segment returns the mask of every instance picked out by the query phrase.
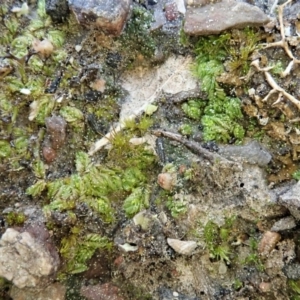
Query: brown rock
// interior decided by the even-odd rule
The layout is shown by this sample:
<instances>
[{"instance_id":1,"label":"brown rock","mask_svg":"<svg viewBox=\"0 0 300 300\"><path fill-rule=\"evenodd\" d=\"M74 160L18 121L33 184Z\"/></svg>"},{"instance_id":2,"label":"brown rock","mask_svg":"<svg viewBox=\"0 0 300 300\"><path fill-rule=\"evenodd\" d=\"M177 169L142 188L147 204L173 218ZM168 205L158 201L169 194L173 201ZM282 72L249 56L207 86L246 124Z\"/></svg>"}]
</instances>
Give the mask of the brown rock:
<instances>
[{"instance_id":1,"label":"brown rock","mask_svg":"<svg viewBox=\"0 0 300 300\"><path fill-rule=\"evenodd\" d=\"M51 148L55 150L58 150L63 145L66 138L66 128L67 124L65 120L62 117L58 116L54 116L46 118L45 122L47 130L47 134L48 134L50 138Z\"/></svg>"},{"instance_id":2,"label":"brown rock","mask_svg":"<svg viewBox=\"0 0 300 300\"><path fill-rule=\"evenodd\" d=\"M176 174L172 173L162 173L158 175L158 179L157 181L158 183L163 189L168 190L172 190L176 184L176 178L177 178Z\"/></svg>"},{"instance_id":3,"label":"brown rock","mask_svg":"<svg viewBox=\"0 0 300 300\"><path fill-rule=\"evenodd\" d=\"M52 162L56 159L57 154L55 150L49 146L44 146L42 150L43 156L45 160L48 164Z\"/></svg>"},{"instance_id":4,"label":"brown rock","mask_svg":"<svg viewBox=\"0 0 300 300\"><path fill-rule=\"evenodd\" d=\"M79 23L85 26L100 29L109 34L116 36L120 35L122 31L126 21L129 13L132 0L68 0L70 9L74 14L78 22Z\"/></svg>"},{"instance_id":5,"label":"brown rock","mask_svg":"<svg viewBox=\"0 0 300 300\"><path fill-rule=\"evenodd\" d=\"M111 283L106 283L104 284L93 285L87 286L83 286L80 291L81 295L85 297L89 300L124 300L124 298L120 296L120 292L119 288L115 286Z\"/></svg>"},{"instance_id":6,"label":"brown rock","mask_svg":"<svg viewBox=\"0 0 300 300\"><path fill-rule=\"evenodd\" d=\"M223 31L234 28L243 28L247 26L260 26L269 22L270 20L268 16L262 12L259 8L246 3L237 2L233 0L223 0L223 1L195 8L189 7L186 12L184 28L185 33L191 35L203 35L218 34Z\"/></svg>"},{"instance_id":7,"label":"brown rock","mask_svg":"<svg viewBox=\"0 0 300 300\"><path fill-rule=\"evenodd\" d=\"M265 256L269 254L275 247L278 242L280 241L281 237L281 235L280 234L276 232L266 231L263 236L260 242L258 247L258 251L261 255Z\"/></svg>"}]
</instances>

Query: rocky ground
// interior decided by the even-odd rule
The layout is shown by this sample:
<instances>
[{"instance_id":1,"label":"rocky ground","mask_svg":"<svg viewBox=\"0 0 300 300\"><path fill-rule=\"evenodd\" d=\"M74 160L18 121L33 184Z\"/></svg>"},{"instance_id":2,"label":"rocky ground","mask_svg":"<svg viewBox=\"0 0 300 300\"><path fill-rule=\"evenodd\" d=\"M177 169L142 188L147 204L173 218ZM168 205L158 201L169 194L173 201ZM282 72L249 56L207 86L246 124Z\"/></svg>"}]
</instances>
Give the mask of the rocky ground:
<instances>
[{"instance_id":1,"label":"rocky ground","mask_svg":"<svg viewBox=\"0 0 300 300\"><path fill-rule=\"evenodd\" d=\"M300 219L299 122L300 96L299 67L300 3L296 1L266 0L167 0L123 1L33 0L26 2L10 0L0 5L0 208L1 228L0 251L0 299L87 299L91 300L160 299L300 299L300 268L298 223Z\"/></svg>"}]
</instances>

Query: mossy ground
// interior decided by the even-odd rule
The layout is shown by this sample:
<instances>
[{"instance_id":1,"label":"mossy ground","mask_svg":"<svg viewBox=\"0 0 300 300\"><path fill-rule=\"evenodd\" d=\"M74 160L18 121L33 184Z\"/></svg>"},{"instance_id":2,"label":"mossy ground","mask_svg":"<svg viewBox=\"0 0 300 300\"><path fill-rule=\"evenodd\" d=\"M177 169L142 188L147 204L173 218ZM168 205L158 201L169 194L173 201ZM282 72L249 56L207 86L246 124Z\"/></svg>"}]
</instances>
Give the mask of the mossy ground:
<instances>
[{"instance_id":1,"label":"mossy ground","mask_svg":"<svg viewBox=\"0 0 300 300\"><path fill-rule=\"evenodd\" d=\"M82 273L88 268L88 261L100 250L112 254L113 232L118 228L119 222L131 219L137 212L152 206L162 207L177 221L187 213L187 201L173 197L178 190L196 191L202 187L195 186L198 169L191 164L186 164L187 158L174 151L173 144L169 145L170 151L171 168L180 173L178 178L179 188L170 192L160 191L155 180L162 168L156 156L142 145L133 145L128 141L135 136L140 137L160 121L158 117L146 117L128 122L125 130L115 134L111 141L111 148L100 151L95 157L89 157L86 152L92 142L101 137L117 121L123 94L122 90L116 84L119 74L127 68L133 68L142 62L146 64L157 63L151 60L158 44L167 57L169 52L178 52L178 39L173 37L176 42L163 44L164 35L159 32L148 34L152 15L139 5L134 5L133 16L121 37L117 39L108 39L97 44L102 37L92 34L83 39L76 36L82 30L72 17L63 25L53 24L44 9L44 1L40 0L37 6L33 8L29 17L12 13L11 8L13 1L0 5L0 57L0 105L1 111L0 126L1 210L16 203L41 205L48 219L47 225L52 232L63 260L63 267L58 277L64 281L68 275ZM205 99L189 99L180 106L183 122L178 128L186 137L202 131L204 141L215 141L223 143L241 143L245 137L256 138L269 144L271 148L278 136L277 128L288 123L284 109L270 108L270 102L259 107L262 117L266 110L273 126L263 127L251 112L256 103L250 103L247 94L249 88L257 85L260 74L241 84L237 79L249 73L251 56L265 37L261 32L248 28L242 31L237 30L214 37L190 39L181 34L182 50L195 56L194 73L202 83L202 88L206 95ZM229 264L239 264L230 241L239 235L235 233L229 237L233 224L228 222L222 228L212 222L204 225L204 239L212 260L222 260ZM54 114L64 117L68 124L67 139L55 162L49 166L44 163L41 150L45 134L45 118ZM279 174L283 164L292 167L285 177L276 176L275 182L288 179L298 167L298 162L291 159L291 144L283 137L277 150L288 149L286 154L278 154L269 169L269 173ZM44 58L30 52L31 44L36 39L48 38L56 49L50 57ZM95 79L93 64L97 64L96 78L103 78L107 84L104 92L94 92L88 82ZM253 235L253 244L246 263L258 269L262 266L256 252L256 235ZM23 214L12 212L4 216L8 225L21 225L24 221ZM151 299L139 288L127 287L128 299ZM33 119L29 121L32 102L37 106ZM78 52L73 49L76 43L82 44L82 51ZM296 93L298 81L288 87ZM296 283L291 282L291 290L298 292ZM220 77L225 72L231 76L230 80ZM265 50L265 56L269 58L272 53ZM294 123L293 130L299 129L298 123ZM280 64L273 72L279 72ZM270 63L277 64L270 58ZM134 37L138 36L139 44ZM237 280L236 289L240 286Z\"/></svg>"}]
</instances>

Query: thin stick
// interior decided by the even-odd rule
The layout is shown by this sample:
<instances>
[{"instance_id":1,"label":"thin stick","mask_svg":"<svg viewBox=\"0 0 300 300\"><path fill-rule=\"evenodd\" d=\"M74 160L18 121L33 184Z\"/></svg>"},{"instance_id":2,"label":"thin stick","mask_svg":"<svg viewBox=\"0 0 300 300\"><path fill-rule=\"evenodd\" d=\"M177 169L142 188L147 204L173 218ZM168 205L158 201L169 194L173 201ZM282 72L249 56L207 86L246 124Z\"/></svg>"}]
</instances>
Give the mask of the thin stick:
<instances>
[{"instance_id":1,"label":"thin stick","mask_svg":"<svg viewBox=\"0 0 300 300\"><path fill-rule=\"evenodd\" d=\"M225 158L217 153L208 151L208 150L204 148L199 144L195 142L187 140L182 136L179 134L174 133L158 129L151 132L156 136L160 136L169 138L182 144L190 150L195 154L200 156L208 160L213 163L226 163L226 165L229 165L236 166L236 163Z\"/></svg>"}]
</instances>

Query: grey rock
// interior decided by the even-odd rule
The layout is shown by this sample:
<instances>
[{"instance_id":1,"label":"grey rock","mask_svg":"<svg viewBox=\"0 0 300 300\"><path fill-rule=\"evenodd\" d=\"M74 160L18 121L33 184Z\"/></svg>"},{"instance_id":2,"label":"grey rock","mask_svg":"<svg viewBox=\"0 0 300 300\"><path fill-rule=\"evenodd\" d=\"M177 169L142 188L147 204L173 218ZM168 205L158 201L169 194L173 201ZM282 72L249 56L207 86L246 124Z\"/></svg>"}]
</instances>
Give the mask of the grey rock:
<instances>
[{"instance_id":1,"label":"grey rock","mask_svg":"<svg viewBox=\"0 0 300 300\"><path fill-rule=\"evenodd\" d=\"M199 7L189 7L186 11L184 29L185 33L191 35L203 35L218 34L223 31L234 28L243 28L247 26L260 26L269 22L270 21L269 17L258 8L252 5L245 3L237 2L234 0L223 0L223 1Z\"/></svg>"},{"instance_id":2,"label":"grey rock","mask_svg":"<svg viewBox=\"0 0 300 300\"><path fill-rule=\"evenodd\" d=\"M65 21L69 14L69 9L68 5L67 0L47 0L46 3L46 12L51 18L53 22L55 22L60 23Z\"/></svg>"},{"instance_id":3,"label":"grey rock","mask_svg":"<svg viewBox=\"0 0 300 300\"><path fill-rule=\"evenodd\" d=\"M58 254L51 255L53 252L48 250L41 240L32 236L29 232L20 232L9 227L2 236L0 243L0 276L4 277L8 280L13 282L13 284L19 288L32 287L37 287L49 276L55 273L59 264Z\"/></svg>"},{"instance_id":4,"label":"grey rock","mask_svg":"<svg viewBox=\"0 0 300 300\"><path fill-rule=\"evenodd\" d=\"M271 231L275 231L276 232L280 231L289 230L295 227L296 227L296 223L294 217L290 216L283 218L278 221L272 226Z\"/></svg>"},{"instance_id":5,"label":"grey rock","mask_svg":"<svg viewBox=\"0 0 300 300\"><path fill-rule=\"evenodd\" d=\"M284 274L286 275L288 279L296 280L300 279L300 264L298 263L291 263L293 264L286 265L283 269Z\"/></svg>"},{"instance_id":6,"label":"grey rock","mask_svg":"<svg viewBox=\"0 0 300 300\"><path fill-rule=\"evenodd\" d=\"M283 194L279 196L278 201L279 204L281 204L287 208L290 212L296 219L296 220L300 220L300 182L297 182L296 184L291 187L288 191Z\"/></svg>"},{"instance_id":7,"label":"grey rock","mask_svg":"<svg viewBox=\"0 0 300 300\"><path fill-rule=\"evenodd\" d=\"M132 0L68 0L70 9L75 15L76 18L79 23L90 28L100 29L106 33L116 36L120 35L122 31L130 11Z\"/></svg>"},{"instance_id":8,"label":"grey rock","mask_svg":"<svg viewBox=\"0 0 300 300\"><path fill-rule=\"evenodd\" d=\"M240 161L255 165L264 166L265 166L271 161L272 157L270 153L265 149L256 141L252 141L248 143L249 144L238 146L234 145L226 146L221 146L220 144L219 150L219 154L229 159Z\"/></svg>"}]
</instances>

